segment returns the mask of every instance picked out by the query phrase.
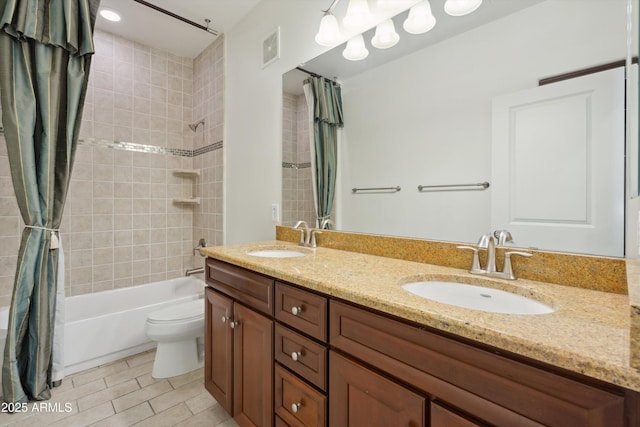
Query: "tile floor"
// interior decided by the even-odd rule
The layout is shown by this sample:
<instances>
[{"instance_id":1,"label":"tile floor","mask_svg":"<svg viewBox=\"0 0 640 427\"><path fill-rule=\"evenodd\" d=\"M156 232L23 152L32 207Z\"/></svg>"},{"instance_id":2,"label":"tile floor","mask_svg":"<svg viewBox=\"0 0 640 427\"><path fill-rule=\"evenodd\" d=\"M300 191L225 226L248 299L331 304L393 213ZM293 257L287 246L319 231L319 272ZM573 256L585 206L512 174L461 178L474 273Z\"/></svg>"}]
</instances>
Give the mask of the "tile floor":
<instances>
[{"instance_id":1,"label":"tile floor","mask_svg":"<svg viewBox=\"0 0 640 427\"><path fill-rule=\"evenodd\" d=\"M26 412L12 414L0 413L0 426L53 426L68 427L83 426L110 427L129 426L150 427L173 426L237 427L237 425L209 394L204 388L203 381L204 373L202 369L183 375L165 379L155 379L150 376L155 352L149 351L85 371L74 374L64 379L61 386L53 389L51 400L47 401L41 412L34 409L33 402L29 403Z\"/></svg>"}]
</instances>

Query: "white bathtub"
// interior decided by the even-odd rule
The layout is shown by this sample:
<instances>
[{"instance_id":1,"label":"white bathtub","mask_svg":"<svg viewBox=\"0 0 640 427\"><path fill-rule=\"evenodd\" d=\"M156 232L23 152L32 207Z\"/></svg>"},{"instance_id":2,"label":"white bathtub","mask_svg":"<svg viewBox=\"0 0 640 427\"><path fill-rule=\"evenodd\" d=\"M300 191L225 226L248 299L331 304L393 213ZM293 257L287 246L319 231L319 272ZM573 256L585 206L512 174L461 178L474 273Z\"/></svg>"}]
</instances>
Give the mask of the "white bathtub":
<instances>
[{"instance_id":1,"label":"white bathtub","mask_svg":"<svg viewBox=\"0 0 640 427\"><path fill-rule=\"evenodd\" d=\"M144 332L144 325L148 313L173 304L203 297L204 291L204 281L192 277L185 277L150 284L83 295L67 297L65 301L65 325L64 348L65 376L153 348L156 344L147 338ZM4 347L6 338L9 307L0 309L0 355L4 355ZM2 366L3 356L0 356L0 371Z\"/></svg>"}]
</instances>

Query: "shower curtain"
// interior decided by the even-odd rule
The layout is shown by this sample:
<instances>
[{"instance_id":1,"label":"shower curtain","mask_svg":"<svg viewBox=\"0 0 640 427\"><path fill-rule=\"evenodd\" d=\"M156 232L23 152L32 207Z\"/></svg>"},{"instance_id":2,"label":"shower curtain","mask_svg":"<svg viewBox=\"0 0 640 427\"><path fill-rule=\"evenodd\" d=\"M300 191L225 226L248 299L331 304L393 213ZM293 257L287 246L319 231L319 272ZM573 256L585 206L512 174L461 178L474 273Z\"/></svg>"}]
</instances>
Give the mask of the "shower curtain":
<instances>
[{"instance_id":1,"label":"shower curtain","mask_svg":"<svg viewBox=\"0 0 640 427\"><path fill-rule=\"evenodd\" d=\"M337 148L338 128L343 126L341 89L338 84L325 78L313 76L305 80L303 88L309 109L311 164L314 199L316 214L316 226L321 227L325 224L325 220L329 220L333 204L335 190L337 167Z\"/></svg>"},{"instance_id":2,"label":"shower curtain","mask_svg":"<svg viewBox=\"0 0 640 427\"><path fill-rule=\"evenodd\" d=\"M58 272L65 267L59 264L59 239L58 232L68 188L72 165L79 132L91 58L94 51L92 36L99 0L0 0L0 93L2 105L2 117L13 185L21 215L26 225L22 235L11 303L2 374L4 400L10 403L49 399L52 379L52 355Z\"/></svg>"}]
</instances>

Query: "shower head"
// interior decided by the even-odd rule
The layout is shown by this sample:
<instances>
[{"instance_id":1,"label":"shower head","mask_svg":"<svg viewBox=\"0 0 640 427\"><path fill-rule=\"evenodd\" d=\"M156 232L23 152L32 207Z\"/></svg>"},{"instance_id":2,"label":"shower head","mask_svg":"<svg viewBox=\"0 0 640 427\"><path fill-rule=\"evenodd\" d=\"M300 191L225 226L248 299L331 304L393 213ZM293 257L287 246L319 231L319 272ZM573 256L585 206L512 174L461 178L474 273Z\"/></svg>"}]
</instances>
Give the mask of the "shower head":
<instances>
[{"instance_id":1,"label":"shower head","mask_svg":"<svg viewBox=\"0 0 640 427\"><path fill-rule=\"evenodd\" d=\"M190 129L195 133L199 125L204 125L204 119L203 119L195 123L193 123L188 125Z\"/></svg>"}]
</instances>

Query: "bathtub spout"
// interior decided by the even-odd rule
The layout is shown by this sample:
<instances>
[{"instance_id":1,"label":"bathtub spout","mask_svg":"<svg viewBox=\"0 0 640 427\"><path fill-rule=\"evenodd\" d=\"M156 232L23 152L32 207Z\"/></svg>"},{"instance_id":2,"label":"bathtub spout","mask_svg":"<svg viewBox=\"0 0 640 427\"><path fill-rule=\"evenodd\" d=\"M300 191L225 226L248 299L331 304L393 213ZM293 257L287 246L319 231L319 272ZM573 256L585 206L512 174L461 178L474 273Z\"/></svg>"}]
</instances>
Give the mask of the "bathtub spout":
<instances>
[{"instance_id":1,"label":"bathtub spout","mask_svg":"<svg viewBox=\"0 0 640 427\"><path fill-rule=\"evenodd\" d=\"M186 276L190 276L196 274L204 273L204 267L199 267L197 268L191 268L186 270L185 275Z\"/></svg>"}]
</instances>

